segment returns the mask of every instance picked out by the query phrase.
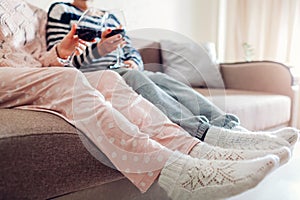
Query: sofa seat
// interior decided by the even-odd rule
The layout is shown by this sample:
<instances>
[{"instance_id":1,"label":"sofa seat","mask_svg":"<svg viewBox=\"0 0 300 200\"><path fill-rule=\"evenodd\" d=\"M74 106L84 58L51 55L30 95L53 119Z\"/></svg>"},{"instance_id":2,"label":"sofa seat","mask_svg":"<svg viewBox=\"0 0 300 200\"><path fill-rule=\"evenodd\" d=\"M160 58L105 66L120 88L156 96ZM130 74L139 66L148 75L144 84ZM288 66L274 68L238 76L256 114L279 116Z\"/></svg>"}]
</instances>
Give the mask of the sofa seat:
<instances>
[{"instance_id":1,"label":"sofa seat","mask_svg":"<svg viewBox=\"0 0 300 200\"><path fill-rule=\"evenodd\" d=\"M98 186L125 178L121 173L116 170L106 166L93 157L84 145L77 131L74 127L58 116L49 113L12 109L1 109L0 112L0 175L1 179L0 184L0 199L45 199L52 198L88 188ZM136 194L140 194L138 190L132 186Z\"/></svg>"},{"instance_id":2,"label":"sofa seat","mask_svg":"<svg viewBox=\"0 0 300 200\"><path fill-rule=\"evenodd\" d=\"M268 93L249 91L228 89L224 90L218 89L204 89L196 88L195 90L201 93L206 96L214 103L226 112L235 114L239 117L241 121L241 125L250 130L255 130L255 131L271 129L275 127L278 128L278 125L287 126L291 115L290 111L291 105L291 99L287 96Z\"/></svg>"},{"instance_id":3,"label":"sofa seat","mask_svg":"<svg viewBox=\"0 0 300 200\"><path fill-rule=\"evenodd\" d=\"M135 186L118 171L104 164L91 155L96 153L98 159L101 152L89 145L87 150L87 142L77 130L63 119L51 113L14 109L0 109L0 179L0 199L45 199L74 200L78 199L101 200L115 199L132 200L168 199L166 192L158 186L157 182L153 184L147 192L142 194Z\"/></svg>"}]
</instances>

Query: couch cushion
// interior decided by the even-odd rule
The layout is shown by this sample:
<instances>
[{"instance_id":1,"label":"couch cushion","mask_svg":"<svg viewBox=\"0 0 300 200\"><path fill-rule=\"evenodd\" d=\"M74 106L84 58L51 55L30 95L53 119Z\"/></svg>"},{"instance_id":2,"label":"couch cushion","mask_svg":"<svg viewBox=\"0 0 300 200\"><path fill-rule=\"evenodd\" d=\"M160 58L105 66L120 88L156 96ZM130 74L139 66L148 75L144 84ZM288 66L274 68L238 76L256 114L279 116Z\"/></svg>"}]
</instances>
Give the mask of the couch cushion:
<instances>
[{"instance_id":1,"label":"couch cushion","mask_svg":"<svg viewBox=\"0 0 300 200\"><path fill-rule=\"evenodd\" d=\"M276 95L268 93L253 92L249 91L232 90L228 90L200 89L196 89L196 90L209 98L209 99L226 112L235 114L239 117L241 121L241 125L245 127L250 130L256 130L254 131L270 129L276 126L281 125L286 125L290 119L291 112L290 114L291 101L289 97L281 95Z\"/></svg>"},{"instance_id":2,"label":"couch cushion","mask_svg":"<svg viewBox=\"0 0 300 200\"><path fill-rule=\"evenodd\" d=\"M76 129L71 125L62 119L52 114L41 112L28 111L24 110L12 109L0 109L0 139L11 137L26 136L34 135L53 134L69 134L76 135Z\"/></svg>"},{"instance_id":3,"label":"couch cushion","mask_svg":"<svg viewBox=\"0 0 300 200\"><path fill-rule=\"evenodd\" d=\"M167 40L161 40L161 46L163 65L164 72L174 78L184 83L193 87L203 87L207 86L209 88L224 88L224 85L215 54L215 48L213 43L206 43L198 44L193 41L186 42L182 42Z\"/></svg>"},{"instance_id":4,"label":"couch cushion","mask_svg":"<svg viewBox=\"0 0 300 200\"><path fill-rule=\"evenodd\" d=\"M13 109L0 109L0 172L1 176L0 187L0 199L46 199L81 190L124 178L124 176L116 170L108 167L97 160L91 154L85 147L82 140L77 133L76 129L61 118L49 113L29 111ZM98 151L95 148L94 152Z\"/></svg>"}]
</instances>

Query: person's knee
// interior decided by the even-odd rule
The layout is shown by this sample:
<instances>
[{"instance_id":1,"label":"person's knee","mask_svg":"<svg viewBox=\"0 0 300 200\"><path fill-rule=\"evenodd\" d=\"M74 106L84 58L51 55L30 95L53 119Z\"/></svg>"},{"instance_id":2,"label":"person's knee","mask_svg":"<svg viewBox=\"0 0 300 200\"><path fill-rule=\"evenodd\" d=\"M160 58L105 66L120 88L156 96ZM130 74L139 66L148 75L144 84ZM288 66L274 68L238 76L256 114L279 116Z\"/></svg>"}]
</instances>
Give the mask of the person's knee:
<instances>
[{"instance_id":1,"label":"person's knee","mask_svg":"<svg viewBox=\"0 0 300 200\"><path fill-rule=\"evenodd\" d=\"M106 70L98 72L103 74L101 75L104 77L108 77L115 80L122 80L122 78L117 72L110 70Z\"/></svg>"},{"instance_id":2,"label":"person's knee","mask_svg":"<svg viewBox=\"0 0 300 200\"><path fill-rule=\"evenodd\" d=\"M167 75L163 73L159 72L154 72L156 73L148 73L147 76L152 79L156 79L163 78L164 79Z\"/></svg>"},{"instance_id":3,"label":"person's knee","mask_svg":"<svg viewBox=\"0 0 300 200\"><path fill-rule=\"evenodd\" d=\"M123 78L116 72L115 72L111 70L100 70L102 71L92 72L95 79L96 79L97 84L96 85L94 84L93 85L99 89L105 85L107 86L104 87L109 87L115 84L116 83L124 82ZM93 83L95 83L95 80L94 80L92 80ZM107 85L108 83L110 85Z\"/></svg>"},{"instance_id":4,"label":"person's knee","mask_svg":"<svg viewBox=\"0 0 300 200\"><path fill-rule=\"evenodd\" d=\"M74 82L75 78L81 73L79 70L71 68L63 67L51 67L47 68L38 68L31 70L32 69L22 72L28 74L27 79L28 77L28 80L34 79L37 81L34 83L38 84L41 83L44 87L46 83L52 84L50 85L62 85L62 86L67 84L70 82Z\"/></svg>"},{"instance_id":5,"label":"person's knee","mask_svg":"<svg viewBox=\"0 0 300 200\"><path fill-rule=\"evenodd\" d=\"M161 83L165 83L166 81L166 80L170 79L170 76L166 74L160 72L156 72L156 73L147 74L147 75L149 78L150 79L155 83L159 84Z\"/></svg>"},{"instance_id":6,"label":"person's knee","mask_svg":"<svg viewBox=\"0 0 300 200\"><path fill-rule=\"evenodd\" d=\"M49 68L49 72L56 75L58 77L62 77L60 78L67 77L71 79L77 77L75 76L79 76L83 73L78 70L74 68L64 67L60 67L62 68L56 68L52 70L53 69Z\"/></svg>"},{"instance_id":7,"label":"person's knee","mask_svg":"<svg viewBox=\"0 0 300 200\"><path fill-rule=\"evenodd\" d=\"M125 77L130 79L133 78L139 78L144 76L142 72L137 70L129 70L123 75L124 79Z\"/></svg>"},{"instance_id":8,"label":"person's knee","mask_svg":"<svg viewBox=\"0 0 300 200\"><path fill-rule=\"evenodd\" d=\"M154 84L148 77L143 74L143 72L136 70L131 70L127 72L122 76L128 85L129 85L133 88L138 88L143 86L144 85L154 85Z\"/></svg>"}]
</instances>

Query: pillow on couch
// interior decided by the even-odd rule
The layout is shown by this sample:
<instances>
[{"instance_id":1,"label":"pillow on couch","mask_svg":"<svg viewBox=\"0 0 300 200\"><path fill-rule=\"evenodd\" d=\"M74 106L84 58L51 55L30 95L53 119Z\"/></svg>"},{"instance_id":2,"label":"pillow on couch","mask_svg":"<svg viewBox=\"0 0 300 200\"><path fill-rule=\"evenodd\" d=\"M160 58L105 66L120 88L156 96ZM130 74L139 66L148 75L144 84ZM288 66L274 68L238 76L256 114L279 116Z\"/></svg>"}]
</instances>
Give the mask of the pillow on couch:
<instances>
[{"instance_id":1,"label":"pillow on couch","mask_svg":"<svg viewBox=\"0 0 300 200\"><path fill-rule=\"evenodd\" d=\"M193 87L225 88L224 85L221 74L219 70L219 65L217 61L216 56L214 45L211 43L204 43L200 45L193 42L180 43L169 40L162 40L161 43L162 56L164 72L170 76L184 83Z\"/></svg>"}]
</instances>

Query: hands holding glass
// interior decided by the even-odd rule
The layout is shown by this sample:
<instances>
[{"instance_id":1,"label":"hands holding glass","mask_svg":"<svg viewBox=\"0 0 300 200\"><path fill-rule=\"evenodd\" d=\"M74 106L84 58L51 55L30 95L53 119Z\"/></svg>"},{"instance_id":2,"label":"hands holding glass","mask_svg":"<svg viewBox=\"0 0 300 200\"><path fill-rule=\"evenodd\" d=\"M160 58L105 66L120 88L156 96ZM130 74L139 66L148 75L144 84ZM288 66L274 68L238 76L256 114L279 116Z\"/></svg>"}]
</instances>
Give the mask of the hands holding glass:
<instances>
[{"instance_id":1,"label":"hands holding glass","mask_svg":"<svg viewBox=\"0 0 300 200\"><path fill-rule=\"evenodd\" d=\"M108 38L117 34L120 39L125 37L125 33L126 23L124 12L121 10L119 10L115 9L117 10L112 10L108 11L108 14L106 19L104 25L106 29L111 31L104 37ZM123 62L121 58L121 54L123 53L122 49L122 45L126 43L124 42L117 44L117 59L115 64L111 66L108 67L111 68L115 68L126 67L128 66L124 63Z\"/></svg>"},{"instance_id":2,"label":"hands holding glass","mask_svg":"<svg viewBox=\"0 0 300 200\"><path fill-rule=\"evenodd\" d=\"M72 66L72 62L74 55L78 55L81 54L85 47L90 43L98 42L97 46L99 54L102 56L104 56L116 50L117 50L117 54L116 63L108 68L117 68L126 66L121 59L121 54L122 50L121 48L125 43L124 39L125 33L125 20L124 13L120 10L103 11L95 8L90 8L85 11L76 24L72 29L69 34L62 40L60 46L64 46L65 52L68 50L70 56L64 62L60 62L64 65ZM76 29L75 32L73 29Z\"/></svg>"},{"instance_id":3,"label":"hands holding glass","mask_svg":"<svg viewBox=\"0 0 300 200\"><path fill-rule=\"evenodd\" d=\"M99 9L94 8L90 8L84 12L81 16L76 24L73 24L72 28L68 35L65 36L59 45L60 49L65 52L65 55L68 55L68 59L60 60L61 63L66 66L72 66L72 62L74 55L80 55L84 50L88 44L88 42L95 42L97 37L101 38L102 30L104 23L105 18L107 14ZM60 52L59 55L63 55Z\"/></svg>"}]
</instances>

